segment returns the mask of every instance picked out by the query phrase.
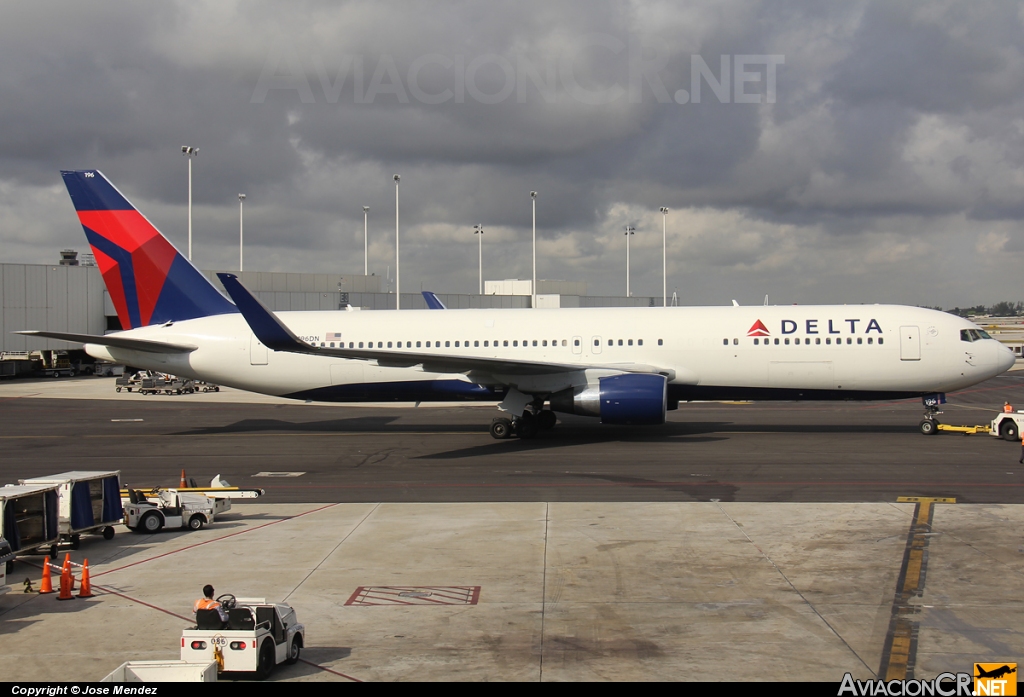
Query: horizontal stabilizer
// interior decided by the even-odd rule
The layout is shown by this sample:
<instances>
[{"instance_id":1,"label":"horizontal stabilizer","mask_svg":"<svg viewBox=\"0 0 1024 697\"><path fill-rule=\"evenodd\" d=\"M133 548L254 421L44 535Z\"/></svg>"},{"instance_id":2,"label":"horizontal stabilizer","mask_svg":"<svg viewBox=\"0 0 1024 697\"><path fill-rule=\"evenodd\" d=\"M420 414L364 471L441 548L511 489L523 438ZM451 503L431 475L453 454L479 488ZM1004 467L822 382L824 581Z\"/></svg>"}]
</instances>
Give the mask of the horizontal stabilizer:
<instances>
[{"instance_id":1,"label":"horizontal stabilizer","mask_svg":"<svg viewBox=\"0 0 1024 697\"><path fill-rule=\"evenodd\" d=\"M46 337L71 342L106 346L117 348L154 353L189 353L198 349L196 345L178 344L124 337L115 334L105 335L97 335L29 330L27 331L17 331L12 333L23 335Z\"/></svg>"}]
</instances>

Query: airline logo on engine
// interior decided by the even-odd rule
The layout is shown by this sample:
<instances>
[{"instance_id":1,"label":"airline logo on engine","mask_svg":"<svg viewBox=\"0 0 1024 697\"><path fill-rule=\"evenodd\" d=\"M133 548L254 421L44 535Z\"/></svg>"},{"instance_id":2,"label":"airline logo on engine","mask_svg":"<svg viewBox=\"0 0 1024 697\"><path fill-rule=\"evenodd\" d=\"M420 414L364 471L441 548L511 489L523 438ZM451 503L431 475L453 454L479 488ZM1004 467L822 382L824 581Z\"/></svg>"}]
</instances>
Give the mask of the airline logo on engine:
<instances>
[{"instance_id":1,"label":"airline logo on engine","mask_svg":"<svg viewBox=\"0 0 1024 697\"><path fill-rule=\"evenodd\" d=\"M793 334L802 328L806 334L840 334L844 333L855 334L867 334L873 331L882 334L883 332L877 320L872 318L866 322L861 318L839 320L831 319L827 320L809 319L803 321L804 327L797 320L783 319L780 323L780 334L785 335ZM770 332L764 323L759 318L747 332L747 337L763 337L770 336Z\"/></svg>"}]
</instances>

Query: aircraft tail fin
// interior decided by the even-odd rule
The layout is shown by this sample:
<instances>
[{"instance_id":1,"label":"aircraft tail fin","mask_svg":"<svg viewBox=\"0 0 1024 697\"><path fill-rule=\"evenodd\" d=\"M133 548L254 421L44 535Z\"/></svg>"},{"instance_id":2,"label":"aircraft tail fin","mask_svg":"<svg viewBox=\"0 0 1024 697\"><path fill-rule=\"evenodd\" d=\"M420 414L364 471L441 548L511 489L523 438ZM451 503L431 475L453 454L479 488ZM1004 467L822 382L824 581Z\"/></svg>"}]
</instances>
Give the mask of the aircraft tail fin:
<instances>
[{"instance_id":1,"label":"aircraft tail fin","mask_svg":"<svg viewBox=\"0 0 1024 697\"><path fill-rule=\"evenodd\" d=\"M442 301L438 298L436 294L430 291L420 291L429 309L439 309L443 310L447 308Z\"/></svg>"},{"instance_id":2,"label":"aircraft tail fin","mask_svg":"<svg viewBox=\"0 0 1024 697\"><path fill-rule=\"evenodd\" d=\"M99 170L76 170L61 172L123 329L236 312L237 308L172 245L113 185Z\"/></svg>"}]
</instances>

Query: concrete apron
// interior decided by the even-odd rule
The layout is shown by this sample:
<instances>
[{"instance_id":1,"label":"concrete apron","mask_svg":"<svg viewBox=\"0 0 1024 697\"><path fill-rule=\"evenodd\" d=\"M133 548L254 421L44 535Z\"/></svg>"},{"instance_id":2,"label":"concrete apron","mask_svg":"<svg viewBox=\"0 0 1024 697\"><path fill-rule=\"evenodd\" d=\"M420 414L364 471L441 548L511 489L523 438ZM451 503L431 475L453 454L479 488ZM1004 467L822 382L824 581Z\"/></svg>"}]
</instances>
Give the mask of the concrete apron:
<instances>
[{"instance_id":1,"label":"concrete apron","mask_svg":"<svg viewBox=\"0 0 1024 697\"><path fill-rule=\"evenodd\" d=\"M881 674L932 677L943 671L970 671L974 662L1018 661L1024 654L1024 604L1019 597L1024 567L1024 506L933 504L922 529L920 504L708 503L237 504L233 512L203 531L134 535L121 528L113 541L85 537L72 561L90 560L94 598L69 601L19 593L27 575L38 588L40 568L21 561L9 578L13 592L0 597L0 673L6 681L98 680L126 660L178 658L180 632L191 620L191 605L208 582L220 593L288 601L308 630L301 663L279 667L273 680L838 680L848 671L861 680Z\"/></svg>"}]
</instances>

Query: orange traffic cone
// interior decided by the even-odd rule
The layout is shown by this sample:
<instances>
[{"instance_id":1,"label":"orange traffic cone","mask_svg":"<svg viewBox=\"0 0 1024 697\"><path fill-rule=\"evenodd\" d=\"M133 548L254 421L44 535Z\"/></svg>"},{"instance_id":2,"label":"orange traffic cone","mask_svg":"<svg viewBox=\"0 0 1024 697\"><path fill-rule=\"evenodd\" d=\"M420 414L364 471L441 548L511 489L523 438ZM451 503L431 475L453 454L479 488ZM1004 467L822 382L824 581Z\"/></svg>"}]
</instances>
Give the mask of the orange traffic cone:
<instances>
[{"instance_id":1,"label":"orange traffic cone","mask_svg":"<svg viewBox=\"0 0 1024 697\"><path fill-rule=\"evenodd\" d=\"M70 565L64 567L61 576L59 586L60 587L58 600L65 600L74 599L72 593L73 583L73 579L70 572Z\"/></svg>"},{"instance_id":2,"label":"orange traffic cone","mask_svg":"<svg viewBox=\"0 0 1024 697\"><path fill-rule=\"evenodd\" d=\"M188 486L184 468L181 471L181 476L180 481L179 488L187 488Z\"/></svg>"},{"instance_id":3,"label":"orange traffic cone","mask_svg":"<svg viewBox=\"0 0 1024 697\"><path fill-rule=\"evenodd\" d=\"M88 559L85 559L83 566L82 577L80 587L80 591L78 595L79 598L87 598L92 597L90 579Z\"/></svg>"},{"instance_id":4,"label":"orange traffic cone","mask_svg":"<svg viewBox=\"0 0 1024 697\"><path fill-rule=\"evenodd\" d=\"M42 594L51 594L54 592L52 584L49 560L47 559L44 563L42 578L39 593Z\"/></svg>"}]
</instances>

